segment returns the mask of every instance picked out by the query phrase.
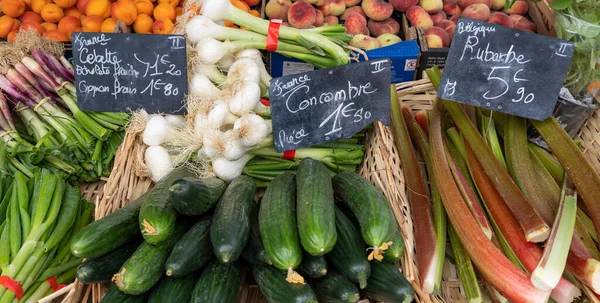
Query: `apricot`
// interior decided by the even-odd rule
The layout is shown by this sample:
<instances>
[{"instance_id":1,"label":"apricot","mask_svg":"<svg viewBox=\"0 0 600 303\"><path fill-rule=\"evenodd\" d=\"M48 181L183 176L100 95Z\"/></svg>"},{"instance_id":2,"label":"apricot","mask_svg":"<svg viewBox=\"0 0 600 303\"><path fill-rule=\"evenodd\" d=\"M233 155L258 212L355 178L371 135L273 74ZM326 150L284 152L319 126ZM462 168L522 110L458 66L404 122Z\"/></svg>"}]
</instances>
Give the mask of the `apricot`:
<instances>
[{"instance_id":1,"label":"apricot","mask_svg":"<svg viewBox=\"0 0 600 303\"><path fill-rule=\"evenodd\" d=\"M77 0L53 0L55 4L62 8L68 8L73 6L76 4Z\"/></svg>"},{"instance_id":2,"label":"apricot","mask_svg":"<svg viewBox=\"0 0 600 303\"><path fill-rule=\"evenodd\" d=\"M420 6L413 6L407 10L406 15L407 17L410 21L415 27L426 28L433 26L433 21L428 13Z\"/></svg>"},{"instance_id":3,"label":"apricot","mask_svg":"<svg viewBox=\"0 0 600 303\"><path fill-rule=\"evenodd\" d=\"M75 6L82 14L85 14L86 10L86 7L89 0L77 0L77 2Z\"/></svg>"},{"instance_id":4,"label":"apricot","mask_svg":"<svg viewBox=\"0 0 600 303\"><path fill-rule=\"evenodd\" d=\"M339 17L340 20L346 20L350 14L355 13L357 13L361 15L366 18L367 18L367 16L361 6L352 6L354 7L347 8L344 13L340 16Z\"/></svg>"},{"instance_id":5,"label":"apricot","mask_svg":"<svg viewBox=\"0 0 600 303\"><path fill-rule=\"evenodd\" d=\"M363 0L361 5L366 15L371 19L378 21L382 21L390 18L392 14L394 9L392 5L388 3L383 0Z\"/></svg>"},{"instance_id":6,"label":"apricot","mask_svg":"<svg viewBox=\"0 0 600 303\"><path fill-rule=\"evenodd\" d=\"M152 32L155 34L170 34L174 30L174 26L173 22L169 19L157 19L153 24L152 28Z\"/></svg>"},{"instance_id":7,"label":"apricot","mask_svg":"<svg viewBox=\"0 0 600 303\"><path fill-rule=\"evenodd\" d=\"M167 19L171 21L175 21L176 15L175 8L172 6L166 3L161 3L163 4L158 4L155 8L153 12L153 15L156 20L163 19Z\"/></svg>"},{"instance_id":8,"label":"apricot","mask_svg":"<svg viewBox=\"0 0 600 303\"><path fill-rule=\"evenodd\" d=\"M417 0L390 0L389 2L391 3L395 10L402 12L406 12L410 7L417 5L419 1Z\"/></svg>"},{"instance_id":9,"label":"apricot","mask_svg":"<svg viewBox=\"0 0 600 303\"><path fill-rule=\"evenodd\" d=\"M108 0L89 0L86 5L85 8L85 14L88 16L99 16L107 19L107 15L110 16L110 12L111 2Z\"/></svg>"},{"instance_id":10,"label":"apricot","mask_svg":"<svg viewBox=\"0 0 600 303\"><path fill-rule=\"evenodd\" d=\"M488 4L480 3L476 3L478 4L473 4L465 8L462 13L462 16L465 17L478 20L480 21L484 21L488 19L490 15L490 8L486 5Z\"/></svg>"},{"instance_id":11,"label":"apricot","mask_svg":"<svg viewBox=\"0 0 600 303\"><path fill-rule=\"evenodd\" d=\"M52 0L32 0L31 5L31 10L36 13L41 15L41 11L43 7L47 4L48 4L52 3Z\"/></svg>"},{"instance_id":12,"label":"apricot","mask_svg":"<svg viewBox=\"0 0 600 303\"><path fill-rule=\"evenodd\" d=\"M316 19L316 11L313 6L306 2L295 2L290 8L287 15L287 19L291 26L302 29L304 28L308 28L315 23Z\"/></svg>"},{"instance_id":13,"label":"apricot","mask_svg":"<svg viewBox=\"0 0 600 303\"><path fill-rule=\"evenodd\" d=\"M50 39L63 42L69 41L66 35L62 32L58 30L53 30L46 32L44 36L49 39Z\"/></svg>"},{"instance_id":14,"label":"apricot","mask_svg":"<svg viewBox=\"0 0 600 303\"><path fill-rule=\"evenodd\" d=\"M265 12L266 16L270 19L280 19L284 21L288 20L287 14L292 3L290 0L269 0L265 7Z\"/></svg>"},{"instance_id":15,"label":"apricot","mask_svg":"<svg viewBox=\"0 0 600 303\"><path fill-rule=\"evenodd\" d=\"M145 14L151 16L154 10L154 6L153 3L149 0L137 0L133 2L138 14Z\"/></svg>"},{"instance_id":16,"label":"apricot","mask_svg":"<svg viewBox=\"0 0 600 303\"><path fill-rule=\"evenodd\" d=\"M243 0L248 6L252 7L256 6L262 2L259 0Z\"/></svg>"},{"instance_id":17,"label":"apricot","mask_svg":"<svg viewBox=\"0 0 600 303\"><path fill-rule=\"evenodd\" d=\"M177 6L176 8L175 6L176 18L181 16L183 13L183 8L179 6Z\"/></svg>"},{"instance_id":18,"label":"apricot","mask_svg":"<svg viewBox=\"0 0 600 303\"><path fill-rule=\"evenodd\" d=\"M19 17L19 19L22 23L23 22L28 20L33 22L42 23L43 21L42 17L38 14L34 12L30 11L27 11Z\"/></svg>"},{"instance_id":19,"label":"apricot","mask_svg":"<svg viewBox=\"0 0 600 303\"><path fill-rule=\"evenodd\" d=\"M101 31L101 27L104 20L102 17L96 16L84 16L86 17L82 17L81 21L82 31L85 32L99 32Z\"/></svg>"},{"instance_id":20,"label":"apricot","mask_svg":"<svg viewBox=\"0 0 600 303\"><path fill-rule=\"evenodd\" d=\"M18 20L6 15L2 15L4 16L0 16L0 38L2 38L6 39L9 34L13 29L14 25L17 24Z\"/></svg>"},{"instance_id":21,"label":"apricot","mask_svg":"<svg viewBox=\"0 0 600 303\"><path fill-rule=\"evenodd\" d=\"M112 33L114 30L117 24L117 20L113 18L107 18L102 23L100 31L106 33Z\"/></svg>"},{"instance_id":22,"label":"apricot","mask_svg":"<svg viewBox=\"0 0 600 303\"><path fill-rule=\"evenodd\" d=\"M40 24L44 29L46 32L49 31L53 30L57 30L58 28L57 24L48 22L44 22Z\"/></svg>"},{"instance_id":23,"label":"apricot","mask_svg":"<svg viewBox=\"0 0 600 303\"><path fill-rule=\"evenodd\" d=\"M66 16L71 16L75 17L79 19L81 19L83 15L75 6L73 6L64 10L65 17Z\"/></svg>"},{"instance_id":24,"label":"apricot","mask_svg":"<svg viewBox=\"0 0 600 303\"><path fill-rule=\"evenodd\" d=\"M249 13L250 11L250 7L244 1L238 0L230 0L231 4L232 4L239 9L245 11L243 12ZM158 0L160 4L160 2L161 0ZM162 0L162 1L166 1L167 0Z\"/></svg>"},{"instance_id":25,"label":"apricot","mask_svg":"<svg viewBox=\"0 0 600 303\"><path fill-rule=\"evenodd\" d=\"M26 7L26 3L22 0L3 0L1 1L0 2L0 8L2 12L6 15L10 17L16 17L14 18L21 16L25 11Z\"/></svg>"},{"instance_id":26,"label":"apricot","mask_svg":"<svg viewBox=\"0 0 600 303\"><path fill-rule=\"evenodd\" d=\"M61 9L58 5L52 3L48 4L47 4L42 8L41 15L44 21L49 22L57 23L58 22L64 17L64 13L62 7Z\"/></svg>"},{"instance_id":27,"label":"apricot","mask_svg":"<svg viewBox=\"0 0 600 303\"><path fill-rule=\"evenodd\" d=\"M153 20L149 15L143 14L139 14L133 25L133 30L134 28L135 33L142 34L151 34L153 31L153 25L154 21Z\"/></svg>"},{"instance_id":28,"label":"apricot","mask_svg":"<svg viewBox=\"0 0 600 303\"><path fill-rule=\"evenodd\" d=\"M134 22L137 17L137 10L134 4L131 0L119 0L112 4L110 9L112 18L123 21L126 25L130 25Z\"/></svg>"},{"instance_id":29,"label":"apricot","mask_svg":"<svg viewBox=\"0 0 600 303\"><path fill-rule=\"evenodd\" d=\"M8 42L14 42L16 39L16 35L19 31L18 29L16 30L12 30L8 35L6 38Z\"/></svg>"},{"instance_id":30,"label":"apricot","mask_svg":"<svg viewBox=\"0 0 600 303\"><path fill-rule=\"evenodd\" d=\"M36 32L40 35L41 35L45 32L44 28L38 23L37 23L30 21L26 21L21 24L21 29L25 31L32 30L38 31Z\"/></svg>"},{"instance_id":31,"label":"apricot","mask_svg":"<svg viewBox=\"0 0 600 303\"><path fill-rule=\"evenodd\" d=\"M260 12L256 10L252 10L251 9L250 14L256 17L260 17Z\"/></svg>"},{"instance_id":32,"label":"apricot","mask_svg":"<svg viewBox=\"0 0 600 303\"><path fill-rule=\"evenodd\" d=\"M64 33L68 37L66 38L70 38L72 33L76 28L81 27L81 23L79 19L73 16L66 16L60 20L58 24L58 30Z\"/></svg>"},{"instance_id":33,"label":"apricot","mask_svg":"<svg viewBox=\"0 0 600 303\"><path fill-rule=\"evenodd\" d=\"M378 37L384 34L394 34L394 35L398 33L400 29L400 24L395 20L390 18L383 21L379 21L369 20L367 24L369 30L372 36Z\"/></svg>"},{"instance_id":34,"label":"apricot","mask_svg":"<svg viewBox=\"0 0 600 303\"><path fill-rule=\"evenodd\" d=\"M367 26L367 20L363 16L358 13L352 13L347 18L344 24L345 29L346 27L346 32L351 35L355 35L358 34L363 33L364 28Z\"/></svg>"},{"instance_id":35,"label":"apricot","mask_svg":"<svg viewBox=\"0 0 600 303\"><path fill-rule=\"evenodd\" d=\"M159 4L166 3L174 7L177 7L179 4L179 0L158 0L158 2Z\"/></svg>"}]
</instances>

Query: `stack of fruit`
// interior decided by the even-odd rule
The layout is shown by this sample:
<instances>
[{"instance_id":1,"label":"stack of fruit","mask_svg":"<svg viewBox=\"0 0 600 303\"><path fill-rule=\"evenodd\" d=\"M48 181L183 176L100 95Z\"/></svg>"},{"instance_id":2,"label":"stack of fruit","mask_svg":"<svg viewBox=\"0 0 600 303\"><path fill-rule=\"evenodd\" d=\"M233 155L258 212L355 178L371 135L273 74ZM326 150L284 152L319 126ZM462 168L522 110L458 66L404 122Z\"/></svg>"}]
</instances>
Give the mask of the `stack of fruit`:
<instances>
[{"instance_id":1,"label":"stack of fruit","mask_svg":"<svg viewBox=\"0 0 600 303\"><path fill-rule=\"evenodd\" d=\"M271 19L282 19L285 25L303 29L343 23L348 34L356 36L350 45L368 50L386 46L402 41L398 34L400 30L400 25L392 16L394 9L392 5L382 0L312 0L291 2L291 0L270 0L266 6L266 16Z\"/></svg>"}]
</instances>

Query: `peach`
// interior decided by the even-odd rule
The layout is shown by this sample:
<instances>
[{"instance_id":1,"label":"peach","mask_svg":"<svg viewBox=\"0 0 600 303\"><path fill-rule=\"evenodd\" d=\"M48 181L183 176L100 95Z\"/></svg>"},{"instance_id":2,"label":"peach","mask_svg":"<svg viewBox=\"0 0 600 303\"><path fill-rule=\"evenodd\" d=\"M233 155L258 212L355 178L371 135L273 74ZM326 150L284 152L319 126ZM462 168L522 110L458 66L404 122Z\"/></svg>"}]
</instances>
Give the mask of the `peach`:
<instances>
[{"instance_id":1,"label":"peach","mask_svg":"<svg viewBox=\"0 0 600 303\"><path fill-rule=\"evenodd\" d=\"M491 6L492 10L503 10L503 9L505 6L506 0L492 0L492 4Z\"/></svg>"},{"instance_id":2,"label":"peach","mask_svg":"<svg viewBox=\"0 0 600 303\"><path fill-rule=\"evenodd\" d=\"M357 13L361 15L366 18L367 18L367 16L361 6L355 6L353 7L347 8L344 13L340 16L339 17L340 20L346 20L349 15L353 13Z\"/></svg>"},{"instance_id":3,"label":"peach","mask_svg":"<svg viewBox=\"0 0 600 303\"><path fill-rule=\"evenodd\" d=\"M81 22L83 31L86 32L100 32L101 30L102 24L104 20L102 17L96 16L86 16L84 17L83 17Z\"/></svg>"},{"instance_id":4,"label":"peach","mask_svg":"<svg viewBox=\"0 0 600 303\"><path fill-rule=\"evenodd\" d=\"M155 34L169 34L174 30L174 26L173 22L169 19L159 19L154 22L152 28L152 32Z\"/></svg>"},{"instance_id":5,"label":"peach","mask_svg":"<svg viewBox=\"0 0 600 303\"><path fill-rule=\"evenodd\" d=\"M345 5L344 0L328 0L325 4L319 7L319 9L324 15L328 15L339 16L343 14L346 9Z\"/></svg>"},{"instance_id":6,"label":"peach","mask_svg":"<svg viewBox=\"0 0 600 303\"><path fill-rule=\"evenodd\" d=\"M0 38L6 38L11 31L13 30L13 26L19 21L7 15L2 15L4 16L0 16Z\"/></svg>"},{"instance_id":7,"label":"peach","mask_svg":"<svg viewBox=\"0 0 600 303\"><path fill-rule=\"evenodd\" d=\"M316 16L315 23L313 25L316 27L322 26L324 22L324 17L323 13L319 10L315 10L316 14Z\"/></svg>"},{"instance_id":8,"label":"peach","mask_svg":"<svg viewBox=\"0 0 600 303\"><path fill-rule=\"evenodd\" d=\"M315 6L322 6L326 4L329 0L316 0L316 2L314 3L310 3L313 4Z\"/></svg>"},{"instance_id":9,"label":"peach","mask_svg":"<svg viewBox=\"0 0 600 303\"><path fill-rule=\"evenodd\" d=\"M77 0L54 0L52 1L60 7L65 9L73 6L76 4Z\"/></svg>"},{"instance_id":10,"label":"peach","mask_svg":"<svg viewBox=\"0 0 600 303\"><path fill-rule=\"evenodd\" d=\"M443 20L437 25L441 28L445 30L447 34L450 41L451 42L453 38L456 26L456 24L454 21L448 20Z\"/></svg>"},{"instance_id":11,"label":"peach","mask_svg":"<svg viewBox=\"0 0 600 303\"><path fill-rule=\"evenodd\" d=\"M535 32L536 28L535 24L524 17L520 15L511 15L509 16L510 18L513 22L513 28L528 31Z\"/></svg>"},{"instance_id":12,"label":"peach","mask_svg":"<svg viewBox=\"0 0 600 303\"><path fill-rule=\"evenodd\" d=\"M288 20L287 14L289 9L292 4L291 0L271 0L266 4L265 11L265 15L270 19L280 19L284 21Z\"/></svg>"},{"instance_id":13,"label":"peach","mask_svg":"<svg viewBox=\"0 0 600 303\"><path fill-rule=\"evenodd\" d=\"M104 20L101 26L101 32L108 33L112 33L117 25L117 20L112 18L108 18Z\"/></svg>"},{"instance_id":14,"label":"peach","mask_svg":"<svg viewBox=\"0 0 600 303\"><path fill-rule=\"evenodd\" d=\"M135 33L142 34L151 34L153 29L153 20L149 15L145 14L139 14L133 25L133 26Z\"/></svg>"},{"instance_id":15,"label":"peach","mask_svg":"<svg viewBox=\"0 0 600 303\"><path fill-rule=\"evenodd\" d=\"M443 1L441 0L419 0L419 5L424 8L426 12L430 13L436 13L442 10L443 8Z\"/></svg>"},{"instance_id":16,"label":"peach","mask_svg":"<svg viewBox=\"0 0 600 303\"><path fill-rule=\"evenodd\" d=\"M383 47L391 45L402 41L402 39L396 35L394 34L386 33L377 37L377 39L379 42L381 47Z\"/></svg>"},{"instance_id":17,"label":"peach","mask_svg":"<svg viewBox=\"0 0 600 303\"><path fill-rule=\"evenodd\" d=\"M437 26L433 26L424 30L424 34L427 41L427 37L431 35L435 35L439 37L442 41L442 47L449 47L450 41L450 39L446 31L442 28ZM428 45L428 47L433 48Z\"/></svg>"},{"instance_id":18,"label":"peach","mask_svg":"<svg viewBox=\"0 0 600 303\"><path fill-rule=\"evenodd\" d=\"M407 10L406 15L409 20L415 27L426 28L433 26L433 21L428 13L420 6L413 6Z\"/></svg>"},{"instance_id":19,"label":"peach","mask_svg":"<svg viewBox=\"0 0 600 303\"><path fill-rule=\"evenodd\" d=\"M49 39L63 42L69 41L66 35L62 32L58 30L51 30L47 32L46 32L44 36Z\"/></svg>"},{"instance_id":20,"label":"peach","mask_svg":"<svg viewBox=\"0 0 600 303\"><path fill-rule=\"evenodd\" d=\"M485 4L490 8L491 8L492 2L492 0L458 0L458 3L461 8L464 9L469 6L473 4L477 4L481 3Z\"/></svg>"},{"instance_id":21,"label":"peach","mask_svg":"<svg viewBox=\"0 0 600 303\"><path fill-rule=\"evenodd\" d=\"M486 4L480 3L476 3L478 4L473 4L465 8L462 13L462 16L465 17L478 20L480 21L484 21L488 19L490 15L490 9Z\"/></svg>"},{"instance_id":22,"label":"peach","mask_svg":"<svg viewBox=\"0 0 600 303\"><path fill-rule=\"evenodd\" d=\"M462 13L461 14L455 15L453 15L453 16L449 18L449 20L455 22L456 24L461 17Z\"/></svg>"},{"instance_id":23,"label":"peach","mask_svg":"<svg viewBox=\"0 0 600 303\"><path fill-rule=\"evenodd\" d=\"M443 11L448 15L452 15L450 16L457 15L461 15L462 13L462 8L461 8L456 0L446 0L448 1L444 1Z\"/></svg>"},{"instance_id":24,"label":"peach","mask_svg":"<svg viewBox=\"0 0 600 303\"><path fill-rule=\"evenodd\" d=\"M106 15L110 16L110 10L111 2L108 0L89 0L86 5L85 10L85 15L90 16L94 15L95 16L99 16L105 18Z\"/></svg>"},{"instance_id":25,"label":"peach","mask_svg":"<svg viewBox=\"0 0 600 303\"><path fill-rule=\"evenodd\" d=\"M339 24L339 21L338 17L334 16L326 16L324 20L324 25L328 25Z\"/></svg>"},{"instance_id":26,"label":"peach","mask_svg":"<svg viewBox=\"0 0 600 303\"><path fill-rule=\"evenodd\" d=\"M85 13L86 11L86 7L89 0L77 0L75 7L82 13Z\"/></svg>"},{"instance_id":27,"label":"peach","mask_svg":"<svg viewBox=\"0 0 600 303\"><path fill-rule=\"evenodd\" d=\"M73 16L66 16L60 20L58 24L58 30L64 33L67 37L67 38L71 37L72 32L77 28L81 26L81 24L80 19L77 18Z\"/></svg>"},{"instance_id":28,"label":"peach","mask_svg":"<svg viewBox=\"0 0 600 303\"><path fill-rule=\"evenodd\" d=\"M53 30L58 30L58 28L57 24L48 22L44 22L40 24L44 29L47 32Z\"/></svg>"},{"instance_id":29,"label":"peach","mask_svg":"<svg viewBox=\"0 0 600 303\"><path fill-rule=\"evenodd\" d=\"M131 25L136 20L137 16L137 10L135 4L130 0L119 0L112 4L110 9L112 18L123 21L126 25ZM168 2L167 5L171 5ZM161 5L163 4L158 4Z\"/></svg>"},{"instance_id":30,"label":"peach","mask_svg":"<svg viewBox=\"0 0 600 303\"><path fill-rule=\"evenodd\" d=\"M389 2L391 3L395 10L402 12L406 12L409 8L418 4L419 0L390 0Z\"/></svg>"},{"instance_id":31,"label":"peach","mask_svg":"<svg viewBox=\"0 0 600 303\"><path fill-rule=\"evenodd\" d=\"M47 4L42 8L41 15L44 21L49 22L57 23L64 17L64 13L62 9L63 8L61 8L55 4L50 3L52 4Z\"/></svg>"},{"instance_id":32,"label":"peach","mask_svg":"<svg viewBox=\"0 0 600 303\"><path fill-rule=\"evenodd\" d=\"M351 35L355 35L363 32L363 29L366 28L367 24L367 20L361 15L357 13L351 13L347 18L345 23L344 24L345 29L346 27L346 32Z\"/></svg>"},{"instance_id":33,"label":"peach","mask_svg":"<svg viewBox=\"0 0 600 303\"><path fill-rule=\"evenodd\" d=\"M315 23L316 19L316 12L313 6L306 2L294 2L290 7L287 15L287 19L291 26L301 29L308 28Z\"/></svg>"},{"instance_id":34,"label":"peach","mask_svg":"<svg viewBox=\"0 0 600 303\"><path fill-rule=\"evenodd\" d=\"M430 49L439 48L443 48L443 42L442 38L437 35L426 35L425 38L427 46Z\"/></svg>"},{"instance_id":35,"label":"peach","mask_svg":"<svg viewBox=\"0 0 600 303\"><path fill-rule=\"evenodd\" d=\"M447 19L447 15L446 14L443 10L437 13L431 14L430 15L432 20L434 24L435 25L439 24L442 20L446 20Z\"/></svg>"},{"instance_id":36,"label":"peach","mask_svg":"<svg viewBox=\"0 0 600 303\"><path fill-rule=\"evenodd\" d=\"M29 20L38 23L42 23L43 21L42 17L38 14L34 12L30 11L28 11L24 13L18 19L22 22Z\"/></svg>"},{"instance_id":37,"label":"peach","mask_svg":"<svg viewBox=\"0 0 600 303\"><path fill-rule=\"evenodd\" d=\"M370 32L373 36L378 37L381 35L389 33L390 34L397 34L400 29L400 24L395 20L391 18L382 21L378 21L370 20L366 23Z\"/></svg>"},{"instance_id":38,"label":"peach","mask_svg":"<svg viewBox=\"0 0 600 303\"><path fill-rule=\"evenodd\" d=\"M388 3L383 0L363 0L361 5L367 17L376 21L382 21L390 18L392 14L394 9L392 5Z\"/></svg>"},{"instance_id":39,"label":"peach","mask_svg":"<svg viewBox=\"0 0 600 303\"><path fill-rule=\"evenodd\" d=\"M2 12L6 15L11 17L15 17L15 18L20 16L25 12L26 8L26 3L22 0L2 0L0 3L0 8Z\"/></svg>"},{"instance_id":40,"label":"peach","mask_svg":"<svg viewBox=\"0 0 600 303\"><path fill-rule=\"evenodd\" d=\"M255 6L261 3L261 1L259 0L242 0L251 7Z\"/></svg>"},{"instance_id":41,"label":"peach","mask_svg":"<svg viewBox=\"0 0 600 303\"><path fill-rule=\"evenodd\" d=\"M518 0L513 3L513 5L507 10L504 11L509 14L525 15L528 11L528 6L527 2L520 0Z\"/></svg>"},{"instance_id":42,"label":"peach","mask_svg":"<svg viewBox=\"0 0 600 303\"><path fill-rule=\"evenodd\" d=\"M379 42L376 38L370 37L366 35L360 34L356 35L355 35L349 43L349 45L354 47L361 48L367 50L375 49L380 47L380 43Z\"/></svg>"},{"instance_id":43,"label":"peach","mask_svg":"<svg viewBox=\"0 0 600 303\"><path fill-rule=\"evenodd\" d=\"M493 12L488 19L487 22L496 24L501 25L507 27L513 27L513 22L508 15L502 12Z\"/></svg>"},{"instance_id":44,"label":"peach","mask_svg":"<svg viewBox=\"0 0 600 303\"><path fill-rule=\"evenodd\" d=\"M345 4L346 9L347 8L355 6L361 3L361 0L344 0Z\"/></svg>"},{"instance_id":45,"label":"peach","mask_svg":"<svg viewBox=\"0 0 600 303\"><path fill-rule=\"evenodd\" d=\"M134 5L136 9L138 14L145 14L149 16L153 14L154 7L153 3L149 0L134 0Z\"/></svg>"}]
</instances>

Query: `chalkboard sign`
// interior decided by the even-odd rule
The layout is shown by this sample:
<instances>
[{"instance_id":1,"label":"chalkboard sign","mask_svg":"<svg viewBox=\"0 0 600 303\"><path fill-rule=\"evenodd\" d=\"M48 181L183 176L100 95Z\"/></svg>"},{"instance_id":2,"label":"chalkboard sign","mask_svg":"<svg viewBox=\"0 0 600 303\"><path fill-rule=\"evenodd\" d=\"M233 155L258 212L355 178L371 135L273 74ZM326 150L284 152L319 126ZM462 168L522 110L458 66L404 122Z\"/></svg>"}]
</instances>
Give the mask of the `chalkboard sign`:
<instances>
[{"instance_id":1,"label":"chalkboard sign","mask_svg":"<svg viewBox=\"0 0 600 303\"><path fill-rule=\"evenodd\" d=\"M186 55L186 44L184 36L178 35L157 35L94 33L73 33L73 56L78 102L81 109L85 111L128 112L143 108L150 113L185 114L184 99L188 89Z\"/></svg>"},{"instance_id":2,"label":"chalkboard sign","mask_svg":"<svg viewBox=\"0 0 600 303\"><path fill-rule=\"evenodd\" d=\"M536 120L543 120L551 116L561 88L573 53L574 47L572 43L559 39L466 18L461 18L458 22L437 95L442 98Z\"/></svg>"},{"instance_id":3,"label":"chalkboard sign","mask_svg":"<svg viewBox=\"0 0 600 303\"><path fill-rule=\"evenodd\" d=\"M390 118L390 101L391 63L389 59L380 60L355 63L343 66L290 75L273 79L269 88L275 149L280 152L286 151L351 137L377 119L388 126Z\"/></svg>"}]
</instances>

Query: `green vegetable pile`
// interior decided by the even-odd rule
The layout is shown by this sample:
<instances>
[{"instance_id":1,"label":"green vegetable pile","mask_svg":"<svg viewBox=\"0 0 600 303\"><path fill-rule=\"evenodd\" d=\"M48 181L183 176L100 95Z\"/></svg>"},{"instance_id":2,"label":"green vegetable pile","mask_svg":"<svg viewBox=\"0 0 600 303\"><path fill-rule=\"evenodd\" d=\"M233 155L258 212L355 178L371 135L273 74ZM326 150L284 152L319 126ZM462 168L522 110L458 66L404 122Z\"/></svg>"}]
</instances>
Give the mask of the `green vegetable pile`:
<instances>
[{"instance_id":1,"label":"green vegetable pile","mask_svg":"<svg viewBox=\"0 0 600 303\"><path fill-rule=\"evenodd\" d=\"M251 177L241 175L228 184L217 178L198 179L185 168L177 168L158 182L152 190L128 205L84 228L71 243L71 251L75 256L88 259L77 269L77 278L84 283L114 282L114 286L101 302L236 302L244 267L248 267L268 302L356 302L362 297L391 302L411 302L415 295L410 284L394 264L403 256L404 244L388 202L380 191L356 173L343 172L331 178L327 166L320 161L307 158L300 162L295 173L283 173L273 178L259 204L255 203L256 183ZM334 204L334 191L344 203Z\"/></svg>"}]
</instances>

